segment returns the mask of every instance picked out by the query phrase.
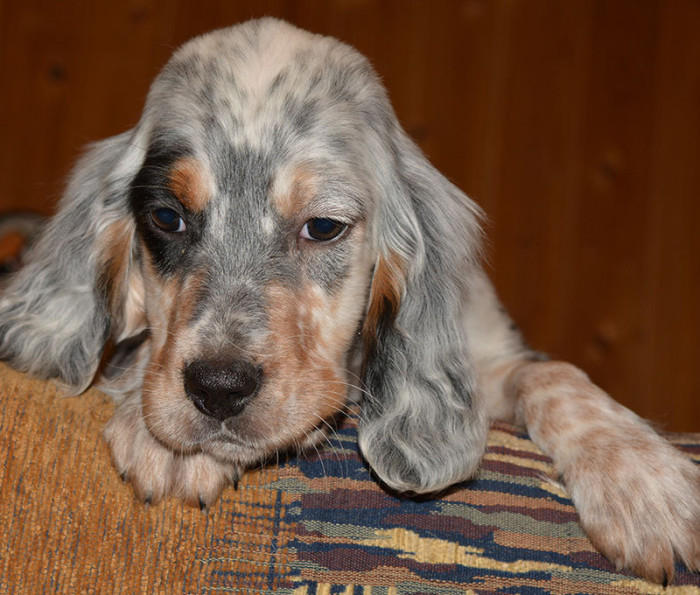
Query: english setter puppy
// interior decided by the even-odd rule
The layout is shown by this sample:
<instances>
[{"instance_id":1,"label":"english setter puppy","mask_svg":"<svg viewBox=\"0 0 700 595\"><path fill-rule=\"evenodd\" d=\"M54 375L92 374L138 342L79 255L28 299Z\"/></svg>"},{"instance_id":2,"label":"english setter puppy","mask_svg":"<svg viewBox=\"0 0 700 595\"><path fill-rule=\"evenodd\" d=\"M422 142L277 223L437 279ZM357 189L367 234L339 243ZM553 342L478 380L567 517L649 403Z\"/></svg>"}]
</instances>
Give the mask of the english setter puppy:
<instances>
[{"instance_id":1,"label":"english setter puppy","mask_svg":"<svg viewBox=\"0 0 700 595\"><path fill-rule=\"evenodd\" d=\"M177 51L152 85L142 117L133 130L93 145L77 165L58 210L0 300L0 354L15 367L42 377L56 378L80 393L101 375L102 386L116 398L116 412L104 431L118 471L130 480L138 497L151 503L169 494L206 507L245 469L288 449L302 449L323 439L330 420L347 407L354 384L362 387L358 433L361 451L378 478L393 490L419 494L435 492L474 476L483 454L490 417L518 422L553 460L594 545L612 561L660 583L673 575L675 557L692 569L700 567L700 477L697 467L630 411L613 401L573 365L548 360L528 348L501 305L480 263L479 208L431 166L398 123L379 79L365 58L334 39L309 34L277 20L262 19L195 38Z\"/></svg>"}]
</instances>

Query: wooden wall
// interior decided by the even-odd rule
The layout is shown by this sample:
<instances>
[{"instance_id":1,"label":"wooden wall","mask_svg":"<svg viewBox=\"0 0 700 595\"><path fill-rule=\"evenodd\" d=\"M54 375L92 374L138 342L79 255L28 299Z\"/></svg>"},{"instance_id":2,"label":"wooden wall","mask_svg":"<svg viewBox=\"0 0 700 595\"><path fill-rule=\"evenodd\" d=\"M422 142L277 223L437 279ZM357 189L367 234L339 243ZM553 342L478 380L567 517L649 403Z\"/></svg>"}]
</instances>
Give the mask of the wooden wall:
<instances>
[{"instance_id":1,"label":"wooden wall","mask_svg":"<svg viewBox=\"0 0 700 595\"><path fill-rule=\"evenodd\" d=\"M579 364L618 399L670 429L700 431L700 4L697 0L465 0L461 1L277 0L254 1L168 0L0 0L0 206L51 211L71 163L84 143L120 132L136 123L150 81L177 45L198 33L264 14L280 16L304 27L349 41L370 57L388 87L400 119L438 167L480 203L490 215L488 261L499 292L535 347Z\"/></svg>"}]
</instances>

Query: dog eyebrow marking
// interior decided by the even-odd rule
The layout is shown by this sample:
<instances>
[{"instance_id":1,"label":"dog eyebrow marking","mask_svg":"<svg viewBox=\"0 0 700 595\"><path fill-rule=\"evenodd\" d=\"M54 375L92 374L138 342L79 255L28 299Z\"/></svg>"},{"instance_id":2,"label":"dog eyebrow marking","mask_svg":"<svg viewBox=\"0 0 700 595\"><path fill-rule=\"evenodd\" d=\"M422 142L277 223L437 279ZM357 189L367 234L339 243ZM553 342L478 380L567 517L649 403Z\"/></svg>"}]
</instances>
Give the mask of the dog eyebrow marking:
<instances>
[{"instance_id":1,"label":"dog eyebrow marking","mask_svg":"<svg viewBox=\"0 0 700 595\"><path fill-rule=\"evenodd\" d=\"M204 172L201 164L195 157L187 156L179 159L173 164L169 179L169 188L184 207L193 212L202 212L211 199L211 192Z\"/></svg>"},{"instance_id":2,"label":"dog eyebrow marking","mask_svg":"<svg viewBox=\"0 0 700 595\"><path fill-rule=\"evenodd\" d=\"M315 196L317 192L317 176L308 165L302 164L293 169L287 176L280 176L278 179L272 194L272 200L277 211L282 217L290 219L298 215L311 201Z\"/></svg>"}]
</instances>

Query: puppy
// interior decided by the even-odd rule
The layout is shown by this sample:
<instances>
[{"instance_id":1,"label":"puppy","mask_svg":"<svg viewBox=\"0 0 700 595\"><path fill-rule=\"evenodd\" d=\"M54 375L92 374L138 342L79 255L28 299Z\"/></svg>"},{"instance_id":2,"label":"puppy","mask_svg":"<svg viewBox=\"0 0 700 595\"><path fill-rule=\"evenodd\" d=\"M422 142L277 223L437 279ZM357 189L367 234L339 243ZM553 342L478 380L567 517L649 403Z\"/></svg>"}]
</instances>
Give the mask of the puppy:
<instances>
[{"instance_id":1,"label":"puppy","mask_svg":"<svg viewBox=\"0 0 700 595\"><path fill-rule=\"evenodd\" d=\"M700 477L697 468L632 412L618 405L573 365L550 361L529 349L500 304L480 264L479 208L430 165L399 125L376 74L360 54L336 40L309 34L277 20L263 19L198 37L179 49L152 85L141 120L133 130L93 145L77 165L58 210L0 300L0 356L19 369L61 381L81 393L103 371L102 387L116 398L116 411L105 432L116 466L146 503L170 494L206 507L244 470L283 450L302 449L321 441L330 422L360 392L359 446L378 478L393 490L418 494L437 492L474 475L483 453L490 418L523 423L535 442L553 459L594 545L612 561L659 583L673 576L674 557L696 571L700 566Z\"/></svg>"}]
</instances>

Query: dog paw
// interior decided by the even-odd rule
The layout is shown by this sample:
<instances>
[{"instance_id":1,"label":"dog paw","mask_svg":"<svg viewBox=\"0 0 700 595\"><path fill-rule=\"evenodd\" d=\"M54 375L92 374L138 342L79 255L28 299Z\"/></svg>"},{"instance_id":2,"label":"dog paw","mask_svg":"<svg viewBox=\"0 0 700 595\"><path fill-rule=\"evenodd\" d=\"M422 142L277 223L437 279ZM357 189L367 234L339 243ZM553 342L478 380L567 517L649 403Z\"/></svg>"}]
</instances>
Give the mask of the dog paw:
<instances>
[{"instance_id":1,"label":"dog paw","mask_svg":"<svg viewBox=\"0 0 700 595\"><path fill-rule=\"evenodd\" d=\"M585 448L567 467L563 475L580 516L583 527L596 548L620 569L625 568L653 582L666 584L673 579L675 560L681 560L690 570L700 571L700 472L695 464L646 426L643 431L626 434L623 430L615 436L601 434L588 440Z\"/></svg>"},{"instance_id":2,"label":"dog paw","mask_svg":"<svg viewBox=\"0 0 700 595\"><path fill-rule=\"evenodd\" d=\"M170 496L181 498L189 505L205 510L214 503L226 485L237 481L239 471L234 465L223 463L203 453L186 454L177 453L157 441L149 432L140 413L140 407L119 407L105 428L104 434L111 451L114 464L123 479L130 482L138 499L147 504L155 504L165 497Z\"/></svg>"}]
</instances>

